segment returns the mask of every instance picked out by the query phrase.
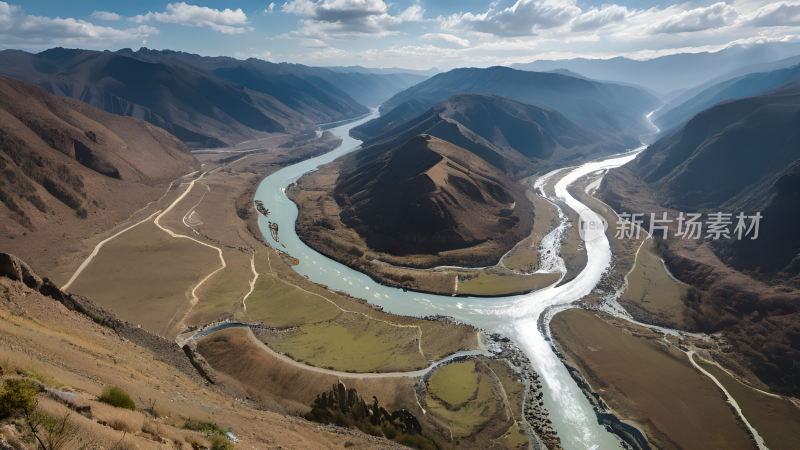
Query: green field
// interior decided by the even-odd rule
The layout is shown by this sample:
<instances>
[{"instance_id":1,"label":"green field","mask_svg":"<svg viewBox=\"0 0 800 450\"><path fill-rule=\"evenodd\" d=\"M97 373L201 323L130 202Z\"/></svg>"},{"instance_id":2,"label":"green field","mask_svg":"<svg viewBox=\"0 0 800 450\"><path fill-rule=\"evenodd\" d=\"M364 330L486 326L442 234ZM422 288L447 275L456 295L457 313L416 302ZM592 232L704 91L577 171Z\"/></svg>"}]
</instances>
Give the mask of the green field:
<instances>
[{"instance_id":1,"label":"green field","mask_svg":"<svg viewBox=\"0 0 800 450\"><path fill-rule=\"evenodd\" d=\"M473 396L479 381L480 372L476 370L476 366L474 361L468 361L466 362L449 364L437 370L429 379L428 384L429 390L438 397L451 405L458 405L467 401Z\"/></svg>"},{"instance_id":2,"label":"green field","mask_svg":"<svg viewBox=\"0 0 800 450\"><path fill-rule=\"evenodd\" d=\"M765 444L770 450L797 449L800 442L800 409L789 401L759 392L743 384L715 365L706 362L695 355L695 362L715 377L725 388L738 404L747 420L756 430L763 439Z\"/></svg>"},{"instance_id":3,"label":"green field","mask_svg":"<svg viewBox=\"0 0 800 450\"><path fill-rule=\"evenodd\" d=\"M263 321L265 325L276 327L290 327L330 320L336 318L342 311L324 298L306 292L268 275L261 274L258 279L254 290L246 300L246 318L255 321Z\"/></svg>"},{"instance_id":4,"label":"green field","mask_svg":"<svg viewBox=\"0 0 800 450\"><path fill-rule=\"evenodd\" d=\"M439 369L432 375L428 382L428 387L431 394L427 397L428 412L450 430L454 437L461 437L470 435L480 425L490 420L498 408L502 408L502 400L493 395L490 375L476 371L476 363L472 361L450 364ZM442 399L447 405L434 397Z\"/></svg>"},{"instance_id":5,"label":"green field","mask_svg":"<svg viewBox=\"0 0 800 450\"><path fill-rule=\"evenodd\" d=\"M401 327L377 320L355 313L343 313L334 319L318 323L303 325L296 331L283 338L272 340L267 344L274 350L288 355L294 359L317 367L328 368L339 371L362 373L379 372L411 371L426 367L429 363L419 351L419 342L420 330L416 327Z\"/></svg>"},{"instance_id":6,"label":"green field","mask_svg":"<svg viewBox=\"0 0 800 450\"><path fill-rule=\"evenodd\" d=\"M457 293L461 294L484 295L504 295L524 292L543 288L557 282L561 274L506 275L492 274L481 271L477 277L463 281L459 280Z\"/></svg>"}]
</instances>

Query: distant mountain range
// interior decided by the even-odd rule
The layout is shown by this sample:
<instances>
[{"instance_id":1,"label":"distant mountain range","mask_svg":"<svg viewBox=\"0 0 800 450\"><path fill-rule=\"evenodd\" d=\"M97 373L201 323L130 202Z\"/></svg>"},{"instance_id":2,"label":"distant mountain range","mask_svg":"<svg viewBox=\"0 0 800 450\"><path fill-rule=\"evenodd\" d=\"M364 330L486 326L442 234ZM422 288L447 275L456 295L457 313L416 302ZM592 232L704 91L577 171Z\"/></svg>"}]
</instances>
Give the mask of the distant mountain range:
<instances>
[{"instance_id":1,"label":"distant mountain range","mask_svg":"<svg viewBox=\"0 0 800 450\"><path fill-rule=\"evenodd\" d=\"M435 76L397 94L381 105L381 113L385 114L410 100L419 100L419 105L430 107L456 94L469 93L496 95L556 111L578 125L598 132L607 138L619 141L624 147L637 145L641 136L654 131L645 116L663 104L658 98L642 90L630 86L592 81L556 73L529 72L502 67L492 67L485 69L466 68L453 70Z\"/></svg>"},{"instance_id":2,"label":"distant mountain range","mask_svg":"<svg viewBox=\"0 0 800 450\"><path fill-rule=\"evenodd\" d=\"M442 71L435 67L425 70L420 70L397 68L398 67L388 68L368 68L361 66L332 66L325 68L335 72L350 73L357 72L361 73L382 74L401 74L399 75L408 74L429 77L434 76Z\"/></svg>"},{"instance_id":3,"label":"distant mountain range","mask_svg":"<svg viewBox=\"0 0 800 450\"><path fill-rule=\"evenodd\" d=\"M199 168L199 164L185 145L167 132L141 120L109 114L74 99L57 97L36 86L16 80L0 77L0 218L0 232L6 237L3 247L19 254L32 255L31 262L48 270L58 258L71 251L89 234L109 229L164 192L164 186L176 179Z\"/></svg>"},{"instance_id":4,"label":"distant mountain range","mask_svg":"<svg viewBox=\"0 0 800 450\"><path fill-rule=\"evenodd\" d=\"M715 52L683 53L658 57L646 60L637 60L621 57L606 59L594 59L578 58L566 60L540 60L529 63L510 65L516 69L545 72L556 69L567 69L596 80L609 80L637 84L668 95L672 91L689 89L732 71L743 67L768 63L795 56L800 54L800 44L794 43L773 42L762 44L737 45Z\"/></svg>"},{"instance_id":5,"label":"distant mountain range","mask_svg":"<svg viewBox=\"0 0 800 450\"><path fill-rule=\"evenodd\" d=\"M254 59L243 61L226 57L205 57L181 52L125 49L115 52L56 48L35 54L14 50L0 51L0 74L36 84L57 95L74 98L109 112L139 118L169 131L191 147L221 147L268 136L272 133L294 133L310 131L318 124L353 118L368 113L368 106L376 106L395 93L415 83L421 78L415 75L342 73L294 64L276 64Z\"/></svg>"},{"instance_id":6,"label":"distant mountain range","mask_svg":"<svg viewBox=\"0 0 800 450\"><path fill-rule=\"evenodd\" d=\"M711 86L698 93L693 97L677 105L672 102L652 115L651 119L654 124L663 130L667 131L681 125L695 114L716 104L730 99L739 98L762 93L783 86L800 82L800 63L791 67L767 72L754 73L730 79Z\"/></svg>"},{"instance_id":7,"label":"distant mountain range","mask_svg":"<svg viewBox=\"0 0 800 450\"><path fill-rule=\"evenodd\" d=\"M579 159L624 149L625 142L608 139L597 132L577 125L558 112L498 96L473 94L458 94L449 98L420 114L415 114L423 107L419 99L412 99L390 111L386 115L353 129L353 134L364 140L363 149L358 155L360 159L395 148L417 135L423 134L437 137L470 151L512 177L519 177L543 168L542 161L562 161ZM400 113L405 117L415 115L412 119L402 121L396 118Z\"/></svg>"},{"instance_id":8,"label":"distant mountain range","mask_svg":"<svg viewBox=\"0 0 800 450\"><path fill-rule=\"evenodd\" d=\"M491 240L500 246L493 257L499 257L509 248L528 234L532 223L532 205L525 195L523 188L511 180L507 175L472 152L435 137L422 134L415 136L389 151L361 154L356 166L339 176L334 192L334 197L343 209L341 216L343 222L363 236L371 249L396 255L429 254L475 246Z\"/></svg>"}]
</instances>

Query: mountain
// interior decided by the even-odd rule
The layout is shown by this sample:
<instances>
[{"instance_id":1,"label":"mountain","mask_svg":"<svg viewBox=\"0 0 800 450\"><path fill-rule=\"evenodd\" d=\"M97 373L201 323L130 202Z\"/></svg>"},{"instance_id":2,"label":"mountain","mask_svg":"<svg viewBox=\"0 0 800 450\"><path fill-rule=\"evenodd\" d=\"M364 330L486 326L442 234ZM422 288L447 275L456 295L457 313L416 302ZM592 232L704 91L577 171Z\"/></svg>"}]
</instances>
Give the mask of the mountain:
<instances>
[{"instance_id":1,"label":"mountain","mask_svg":"<svg viewBox=\"0 0 800 450\"><path fill-rule=\"evenodd\" d=\"M652 115L651 120L655 125L664 130L670 130L680 125L697 113L722 101L754 95L785 85L800 82L800 63L791 67L768 72L754 73L727 80L709 87L681 104L668 108L663 108Z\"/></svg>"},{"instance_id":2,"label":"mountain","mask_svg":"<svg viewBox=\"0 0 800 450\"><path fill-rule=\"evenodd\" d=\"M800 63L800 55L772 62L746 66L735 69L725 73L697 86L687 89L680 89L664 95L662 95L662 100L669 102L654 113L651 119L661 115L691 99L708 88L723 82L747 75L758 73L769 72L794 66Z\"/></svg>"},{"instance_id":3,"label":"mountain","mask_svg":"<svg viewBox=\"0 0 800 450\"><path fill-rule=\"evenodd\" d=\"M471 152L430 135L418 135L388 152L371 154L360 159L355 167L341 174L334 190L334 197L343 209L341 216L343 222L363 236L371 249L396 255L429 254L475 246L493 240L498 246L495 257L499 257L529 233L532 222L532 206L521 187L510 179L502 172Z\"/></svg>"},{"instance_id":4,"label":"mountain","mask_svg":"<svg viewBox=\"0 0 800 450\"><path fill-rule=\"evenodd\" d=\"M800 86L795 85L764 94L720 103L695 115L681 127L659 140L625 166L612 170L604 177L599 190L601 198L618 211L660 215L666 210L675 222L680 211L703 213L703 235L708 231L709 212L731 213L730 237L685 239L675 236L677 224L672 222L668 238L656 240L659 253L673 275L691 286L683 299L688 311L686 315L700 332L723 332L725 339L741 357L742 364L776 392L796 397L800 391L800 318L796 303L800 293L800 236L795 227L800 219L800 113ZM739 240L735 229L740 211L751 217L761 213L756 240L753 229ZM748 220L745 225L752 226L754 221Z\"/></svg>"},{"instance_id":5,"label":"mountain","mask_svg":"<svg viewBox=\"0 0 800 450\"><path fill-rule=\"evenodd\" d=\"M658 194L659 203L668 207L684 211L707 210L744 211L750 213L770 211L770 218L762 224L761 235L757 243L747 244L736 242L732 248L739 248L748 255L734 256L730 263L737 267L776 272L785 271L793 275L800 273L800 249L800 238L792 230L798 213L794 203L800 195L797 182L800 151L800 86L794 85L766 94L720 103L694 116L684 126L653 144L632 163L633 171Z\"/></svg>"},{"instance_id":6,"label":"mountain","mask_svg":"<svg viewBox=\"0 0 800 450\"><path fill-rule=\"evenodd\" d=\"M365 140L357 157L361 158L395 148L417 135L422 134L434 136L470 151L513 178L524 176L540 168L543 161L566 161L625 149L626 142L607 139L599 133L575 124L559 112L493 95L459 94L448 98L414 118L392 127L395 114L410 115L412 110L417 111L422 104L420 100L413 99L390 111L380 118L353 129L353 134Z\"/></svg>"},{"instance_id":7,"label":"mountain","mask_svg":"<svg viewBox=\"0 0 800 450\"><path fill-rule=\"evenodd\" d=\"M513 64L511 68L534 71L546 71L556 69L567 69L597 80L615 80L640 85L664 93L681 89L688 89L699 85L724 74L742 67L769 63L800 54L800 46L796 43L773 42L761 44L735 45L716 52L683 53L663 56L645 60L637 60L621 57L606 59L594 59L578 58L566 60L540 60L522 64Z\"/></svg>"},{"instance_id":8,"label":"mountain","mask_svg":"<svg viewBox=\"0 0 800 450\"><path fill-rule=\"evenodd\" d=\"M561 74L521 71L499 66L485 69L464 68L437 75L392 97L381 106L382 114L412 99L420 100L425 105L432 106L456 94L469 93L497 95L557 111L573 122L631 146L638 144L640 136L653 131L645 116L663 103L653 96L636 88L581 79Z\"/></svg>"},{"instance_id":9,"label":"mountain","mask_svg":"<svg viewBox=\"0 0 800 450\"><path fill-rule=\"evenodd\" d=\"M423 101L418 99L413 99L401 104L384 114L382 114L377 118L351 129L350 135L358 139L363 140L373 139L397 126L407 122L421 115L429 109Z\"/></svg>"},{"instance_id":10,"label":"mountain","mask_svg":"<svg viewBox=\"0 0 800 450\"><path fill-rule=\"evenodd\" d=\"M294 64L275 64L255 59L243 61L225 57L204 57L180 52L124 49L116 52L55 48L36 54L13 50L0 51L0 74L36 84L59 96L74 98L106 111L145 120L170 132L191 147L224 147L248 140L266 138L278 133L298 133L311 131L318 124L353 118L368 113L368 109L352 97L351 93L367 104L376 105L396 92L414 84L395 75L346 74Z\"/></svg>"},{"instance_id":11,"label":"mountain","mask_svg":"<svg viewBox=\"0 0 800 450\"><path fill-rule=\"evenodd\" d=\"M56 97L39 87L8 78L0 78L0 218L0 226L5 248L27 258L35 265L48 267L62 254L59 250L73 245L93 232L109 229L163 193L165 185L182 176L198 169L199 165L186 146L170 134L144 121L103 112L77 100Z\"/></svg>"},{"instance_id":12,"label":"mountain","mask_svg":"<svg viewBox=\"0 0 800 450\"><path fill-rule=\"evenodd\" d=\"M420 70L399 68L395 67L391 68L368 68L356 65L358 66L335 66L325 67L325 68L335 72L348 73L357 72L362 73L385 74L398 74L419 75L428 78L441 72L442 71L435 67L425 70Z\"/></svg>"},{"instance_id":13,"label":"mountain","mask_svg":"<svg viewBox=\"0 0 800 450\"><path fill-rule=\"evenodd\" d=\"M604 83L616 84L621 85L633 87L644 91L663 101L665 97L660 93L652 89L647 88L636 84L630 83L611 80L595 80L572 71L565 69L555 69L553 70L546 71L546 73L555 73L590 81L598 81Z\"/></svg>"}]
</instances>

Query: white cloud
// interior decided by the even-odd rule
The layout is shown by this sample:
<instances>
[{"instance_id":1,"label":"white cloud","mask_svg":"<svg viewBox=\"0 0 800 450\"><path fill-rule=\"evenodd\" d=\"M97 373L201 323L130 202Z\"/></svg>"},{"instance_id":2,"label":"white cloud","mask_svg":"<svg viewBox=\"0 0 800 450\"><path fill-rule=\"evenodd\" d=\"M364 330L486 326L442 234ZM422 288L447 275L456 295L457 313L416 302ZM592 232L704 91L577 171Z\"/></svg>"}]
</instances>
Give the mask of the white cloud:
<instances>
[{"instance_id":1,"label":"white cloud","mask_svg":"<svg viewBox=\"0 0 800 450\"><path fill-rule=\"evenodd\" d=\"M388 13L388 5L382 0L291 0L282 6L283 12L300 16L302 26L297 33L307 36L342 38L361 37L379 37L397 34L399 26L405 21L421 21L424 10L418 5L412 5L398 16L393 16Z\"/></svg>"},{"instance_id":2,"label":"white cloud","mask_svg":"<svg viewBox=\"0 0 800 450\"><path fill-rule=\"evenodd\" d=\"M308 38L300 39L300 46L307 48L326 48L330 45L321 40L317 39Z\"/></svg>"},{"instance_id":3,"label":"white cloud","mask_svg":"<svg viewBox=\"0 0 800 450\"><path fill-rule=\"evenodd\" d=\"M112 12L104 11L99 11L95 10L90 16L99 20L111 21L115 21L120 20L122 16L118 14Z\"/></svg>"},{"instance_id":4,"label":"white cloud","mask_svg":"<svg viewBox=\"0 0 800 450\"><path fill-rule=\"evenodd\" d=\"M576 17L571 24L571 31L588 31L598 29L610 24L622 22L629 14L627 7L616 5L604 5L599 9L592 9Z\"/></svg>"},{"instance_id":5,"label":"white cloud","mask_svg":"<svg viewBox=\"0 0 800 450\"><path fill-rule=\"evenodd\" d=\"M455 14L441 21L443 29L461 29L477 31L502 36L526 36L535 35L540 30L558 27L567 24L574 18L581 14L582 10L575 5L575 0L518 0L514 5L498 12L490 9L485 13L476 15L471 13Z\"/></svg>"},{"instance_id":6,"label":"white cloud","mask_svg":"<svg viewBox=\"0 0 800 450\"><path fill-rule=\"evenodd\" d=\"M649 28L650 32L655 33L671 33L694 32L723 27L733 24L736 19L739 15L733 7L723 2L719 2L711 6L703 8L697 8L680 12L653 24Z\"/></svg>"},{"instance_id":7,"label":"white cloud","mask_svg":"<svg viewBox=\"0 0 800 450\"><path fill-rule=\"evenodd\" d=\"M180 2L167 5L166 12L160 13L149 12L144 15L139 15L127 19L137 23L144 23L152 20L164 23L174 23L182 25L199 27L208 26L213 30L228 34L236 34L243 33L249 29L242 26L248 24L246 15L241 9L233 10L227 8L222 11L206 7L201 7Z\"/></svg>"},{"instance_id":8,"label":"white cloud","mask_svg":"<svg viewBox=\"0 0 800 450\"><path fill-rule=\"evenodd\" d=\"M428 33L418 37L421 39L431 40L436 39L442 39L446 41L460 45L463 47L468 47L470 44L467 39L460 38L456 36L451 34L441 33Z\"/></svg>"},{"instance_id":9,"label":"white cloud","mask_svg":"<svg viewBox=\"0 0 800 450\"><path fill-rule=\"evenodd\" d=\"M416 4L410 6L402 13L398 16L401 20L409 22L419 22L423 20L423 15L425 11L420 5Z\"/></svg>"},{"instance_id":10,"label":"white cloud","mask_svg":"<svg viewBox=\"0 0 800 450\"><path fill-rule=\"evenodd\" d=\"M47 47L57 45L65 45L91 47L106 47L111 43L131 41L138 41L150 35L158 34L158 30L151 27L140 27L124 30L94 25L89 22L72 18L52 18L28 15L19 6L0 1L0 40L6 47L10 44L31 47Z\"/></svg>"},{"instance_id":11,"label":"white cloud","mask_svg":"<svg viewBox=\"0 0 800 450\"><path fill-rule=\"evenodd\" d=\"M744 17L742 23L749 26L762 27L785 26L795 26L800 25L800 4L789 4L784 2L767 4L761 7Z\"/></svg>"}]
</instances>

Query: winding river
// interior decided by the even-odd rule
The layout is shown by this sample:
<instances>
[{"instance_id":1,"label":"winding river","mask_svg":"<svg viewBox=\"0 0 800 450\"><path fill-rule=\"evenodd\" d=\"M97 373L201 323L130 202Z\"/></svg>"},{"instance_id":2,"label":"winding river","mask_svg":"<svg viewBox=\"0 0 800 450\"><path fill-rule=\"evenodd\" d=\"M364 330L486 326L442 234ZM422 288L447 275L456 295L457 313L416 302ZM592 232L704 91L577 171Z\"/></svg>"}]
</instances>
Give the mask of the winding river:
<instances>
[{"instance_id":1,"label":"winding river","mask_svg":"<svg viewBox=\"0 0 800 450\"><path fill-rule=\"evenodd\" d=\"M611 261L610 245L605 235L586 243L588 262L585 268L575 279L561 286L548 288L529 294L496 298L466 298L407 292L381 285L366 276L320 254L303 243L296 234L294 225L298 214L297 206L285 196L284 189L304 174L332 161L342 155L358 148L361 142L349 136L350 129L376 117L377 110L365 118L329 130L344 140L342 145L332 152L285 168L265 178L257 189L255 199L263 201L271 213L269 219L279 225L279 237L287 252L301 261L294 269L311 280L365 299L395 314L421 316L438 314L450 316L479 328L502 333L513 339L527 355L543 381L545 406L550 412L550 417L565 449L572 450L621 448L618 440L598 423L591 407L551 348L550 343L537 329L538 318L549 307L568 304L590 293ZM586 174L619 166L633 159L637 152L630 152L617 157L564 170L564 176L555 184L555 194L569 207L580 213L588 208L572 197L567 191L567 186ZM260 216L259 223L264 236L270 236L267 218ZM599 219L593 212L587 211L583 217Z\"/></svg>"}]
</instances>

